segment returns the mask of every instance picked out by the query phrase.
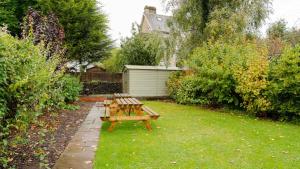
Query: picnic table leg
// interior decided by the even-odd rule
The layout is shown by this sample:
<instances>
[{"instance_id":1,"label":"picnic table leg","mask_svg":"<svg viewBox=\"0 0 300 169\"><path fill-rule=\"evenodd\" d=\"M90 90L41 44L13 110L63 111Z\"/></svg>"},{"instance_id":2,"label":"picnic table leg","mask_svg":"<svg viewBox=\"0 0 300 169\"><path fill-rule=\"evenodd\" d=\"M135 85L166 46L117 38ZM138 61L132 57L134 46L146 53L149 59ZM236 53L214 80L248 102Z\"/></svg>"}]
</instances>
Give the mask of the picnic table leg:
<instances>
[{"instance_id":1,"label":"picnic table leg","mask_svg":"<svg viewBox=\"0 0 300 169\"><path fill-rule=\"evenodd\" d=\"M108 131L112 132L112 131L114 128L117 122L116 121L112 121L110 127L109 126Z\"/></svg>"},{"instance_id":2,"label":"picnic table leg","mask_svg":"<svg viewBox=\"0 0 300 169\"><path fill-rule=\"evenodd\" d=\"M151 125L150 124L150 120L144 120L145 125L148 130L151 131L152 129Z\"/></svg>"},{"instance_id":3,"label":"picnic table leg","mask_svg":"<svg viewBox=\"0 0 300 169\"><path fill-rule=\"evenodd\" d=\"M139 116L142 116L143 114L143 112L141 106L137 107L135 111L137 112L135 113Z\"/></svg>"}]
</instances>

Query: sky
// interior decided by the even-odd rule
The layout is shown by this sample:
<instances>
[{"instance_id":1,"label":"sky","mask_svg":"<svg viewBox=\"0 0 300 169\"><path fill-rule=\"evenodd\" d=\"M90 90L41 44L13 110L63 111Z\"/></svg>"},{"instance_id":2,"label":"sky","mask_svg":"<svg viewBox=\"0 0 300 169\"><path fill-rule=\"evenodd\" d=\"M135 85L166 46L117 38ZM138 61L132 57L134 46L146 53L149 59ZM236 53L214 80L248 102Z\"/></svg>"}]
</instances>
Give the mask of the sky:
<instances>
[{"instance_id":1,"label":"sky","mask_svg":"<svg viewBox=\"0 0 300 169\"><path fill-rule=\"evenodd\" d=\"M101 4L103 11L107 14L109 22L109 34L114 41L115 39L115 45L118 46L122 37L128 37L131 35L131 31L132 23L136 23L140 24L142 18L144 7L145 5L154 6L157 8L157 14L164 14L169 15L171 14L166 12L164 3L162 3L162 0L99 0ZM272 9L273 7L273 13L269 17L264 25L261 29L262 35L264 35L267 28L269 24L276 21L280 19L284 19L288 22L288 27L299 26L300 28L300 0L273 0Z\"/></svg>"}]
</instances>

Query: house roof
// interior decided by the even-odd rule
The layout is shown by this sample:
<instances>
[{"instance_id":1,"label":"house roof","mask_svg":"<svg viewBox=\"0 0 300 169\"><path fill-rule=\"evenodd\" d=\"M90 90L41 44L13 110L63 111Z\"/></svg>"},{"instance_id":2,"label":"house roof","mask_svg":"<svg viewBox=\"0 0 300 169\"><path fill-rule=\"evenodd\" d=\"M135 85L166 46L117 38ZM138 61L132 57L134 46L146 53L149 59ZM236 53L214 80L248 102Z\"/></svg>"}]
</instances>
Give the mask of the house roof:
<instances>
[{"instance_id":1,"label":"house roof","mask_svg":"<svg viewBox=\"0 0 300 169\"><path fill-rule=\"evenodd\" d=\"M136 65L125 65L125 66L124 70L128 69L129 70L165 70L174 71L183 70L183 69L178 67L174 67L158 66L152 66Z\"/></svg>"},{"instance_id":2,"label":"house roof","mask_svg":"<svg viewBox=\"0 0 300 169\"><path fill-rule=\"evenodd\" d=\"M144 13L144 16L147 20L149 24L152 31L158 31L166 33L169 33L170 31L170 29L167 23L168 23L168 20L172 17L170 16L161 15L157 14L149 13Z\"/></svg>"}]
</instances>

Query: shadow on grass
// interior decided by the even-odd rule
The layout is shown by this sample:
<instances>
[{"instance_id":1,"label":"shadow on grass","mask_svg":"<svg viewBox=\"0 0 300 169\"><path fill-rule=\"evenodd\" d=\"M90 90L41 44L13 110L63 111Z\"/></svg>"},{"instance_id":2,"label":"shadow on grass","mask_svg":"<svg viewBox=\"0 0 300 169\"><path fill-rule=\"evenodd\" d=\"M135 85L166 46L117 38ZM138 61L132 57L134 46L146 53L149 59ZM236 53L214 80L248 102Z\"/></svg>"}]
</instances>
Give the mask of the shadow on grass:
<instances>
[{"instance_id":1,"label":"shadow on grass","mask_svg":"<svg viewBox=\"0 0 300 169\"><path fill-rule=\"evenodd\" d=\"M150 120L152 121L150 121L152 129L153 130L149 131L147 130L144 122L142 121L122 121L118 122L112 132L109 132L108 130L109 126L110 128L111 122L103 122L102 128L101 131L106 133L123 132L134 132L143 130L145 132L152 132L156 130L156 126L155 121Z\"/></svg>"}]
</instances>

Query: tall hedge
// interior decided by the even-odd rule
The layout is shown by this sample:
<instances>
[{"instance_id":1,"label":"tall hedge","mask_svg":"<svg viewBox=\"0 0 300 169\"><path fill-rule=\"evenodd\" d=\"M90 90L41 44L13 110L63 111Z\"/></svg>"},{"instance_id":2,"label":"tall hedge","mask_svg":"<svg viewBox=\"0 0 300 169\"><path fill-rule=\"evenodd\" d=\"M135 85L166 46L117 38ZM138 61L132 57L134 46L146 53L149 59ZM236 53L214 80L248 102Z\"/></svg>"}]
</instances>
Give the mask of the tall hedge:
<instances>
[{"instance_id":1,"label":"tall hedge","mask_svg":"<svg viewBox=\"0 0 300 169\"><path fill-rule=\"evenodd\" d=\"M257 42L238 41L238 43L224 43L220 41L218 42L205 44L195 50L187 62L191 73L181 76L177 74L172 75L168 82L169 95L179 103L190 104L200 104L234 106L238 108L242 108L256 115L269 116L276 119L290 120L295 119L300 119L300 46L292 47L286 47L283 53L276 58L269 59L268 54L268 50L265 44Z\"/></svg>"},{"instance_id":2,"label":"tall hedge","mask_svg":"<svg viewBox=\"0 0 300 169\"><path fill-rule=\"evenodd\" d=\"M294 116L300 117L300 45L295 46L297 47L291 48L293 47L288 47L284 50L282 55L277 59L273 61L270 67L269 76L270 83L269 92L269 97L271 98L273 111L278 113L282 116L289 118L294 118Z\"/></svg>"},{"instance_id":3,"label":"tall hedge","mask_svg":"<svg viewBox=\"0 0 300 169\"><path fill-rule=\"evenodd\" d=\"M56 69L60 61L56 55L49 59L47 59L47 50L44 49L42 45L34 45L32 39L28 38L20 40L0 30L0 165L0 169L2 167L6 168L9 162L8 153L8 147L13 143L8 141L11 131L18 131L19 137L17 138L26 138L26 132L29 125L36 120L38 116L42 114L47 109L52 107L59 108L58 105L64 105L66 101L74 101L79 94L81 87L79 82L68 76L64 77L63 71Z\"/></svg>"}]
</instances>

